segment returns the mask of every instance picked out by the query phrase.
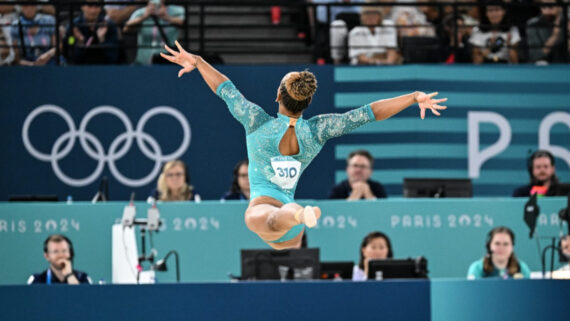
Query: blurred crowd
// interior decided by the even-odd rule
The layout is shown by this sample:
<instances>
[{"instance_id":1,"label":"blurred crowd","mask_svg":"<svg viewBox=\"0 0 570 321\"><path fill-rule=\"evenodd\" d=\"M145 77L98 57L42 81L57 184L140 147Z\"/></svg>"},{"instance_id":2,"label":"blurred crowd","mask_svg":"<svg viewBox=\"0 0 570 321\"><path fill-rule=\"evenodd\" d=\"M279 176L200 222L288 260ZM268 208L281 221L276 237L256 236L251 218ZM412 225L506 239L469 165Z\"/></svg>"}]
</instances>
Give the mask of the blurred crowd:
<instances>
[{"instance_id":1,"label":"blurred crowd","mask_svg":"<svg viewBox=\"0 0 570 321\"><path fill-rule=\"evenodd\" d=\"M289 0L291 7L266 6L268 26L279 24L282 12L287 12L291 17L288 21L313 54L313 63L326 63L362 65L389 65L407 63L535 63L540 64L568 62L569 22L567 4L561 0L481 0L462 4L463 0L451 5L434 0ZM190 28L188 8L192 3L177 2L171 5L163 0L150 0L145 4L129 4L130 0L115 1L110 5L101 0L86 0L73 5L69 1L56 9L49 1L30 1L29 4L11 5L9 0L0 4L0 65L39 66L49 64L80 65L85 64L153 64L165 62L158 56L163 44L171 44L181 38L185 28ZM224 62L217 53L212 52L215 62Z\"/></svg>"}]
</instances>

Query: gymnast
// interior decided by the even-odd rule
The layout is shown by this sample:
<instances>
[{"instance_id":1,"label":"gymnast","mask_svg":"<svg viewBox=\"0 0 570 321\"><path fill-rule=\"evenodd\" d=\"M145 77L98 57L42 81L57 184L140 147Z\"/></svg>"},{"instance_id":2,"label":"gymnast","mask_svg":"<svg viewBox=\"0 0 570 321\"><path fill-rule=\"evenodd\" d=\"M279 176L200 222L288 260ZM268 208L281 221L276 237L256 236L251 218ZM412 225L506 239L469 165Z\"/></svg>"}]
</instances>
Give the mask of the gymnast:
<instances>
[{"instance_id":1,"label":"gymnast","mask_svg":"<svg viewBox=\"0 0 570 321\"><path fill-rule=\"evenodd\" d=\"M342 114L321 114L306 120L302 118L303 111L308 107L317 88L317 80L310 71L290 72L283 77L277 91L278 112L276 117L271 116L259 106L247 100L227 77L214 68L199 56L190 53L183 49L179 43L175 41L178 51L165 46L170 55L161 52L162 57L181 66L178 77L197 69L210 89L225 101L230 112L245 128L247 151L249 160L250 202L245 214L245 222L248 228L274 249L299 248L305 226L311 228L315 226L322 212L319 207L308 206L304 207L294 202L294 194L299 177L319 152L328 139L346 134L359 127L377 120L385 120L417 102L420 109L420 117L424 119L427 108L438 117L445 106L437 105L447 99L433 99L437 92L426 94L418 91L394 98L379 100Z\"/></svg>"}]
</instances>

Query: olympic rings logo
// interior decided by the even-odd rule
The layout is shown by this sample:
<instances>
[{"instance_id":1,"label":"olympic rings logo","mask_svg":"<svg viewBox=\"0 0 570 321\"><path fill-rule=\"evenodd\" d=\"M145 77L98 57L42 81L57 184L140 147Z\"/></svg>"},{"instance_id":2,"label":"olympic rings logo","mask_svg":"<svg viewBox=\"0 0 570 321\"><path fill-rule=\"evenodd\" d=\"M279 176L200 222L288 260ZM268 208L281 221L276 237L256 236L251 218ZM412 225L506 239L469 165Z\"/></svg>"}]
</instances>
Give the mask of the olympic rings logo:
<instances>
[{"instance_id":1,"label":"olympic rings logo","mask_svg":"<svg viewBox=\"0 0 570 321\"><path fill-rule=\"evenodd\" d=\"M124 112L114 106L99 106L89 111L82 119L78 131L71 116L61 107L54 105L42 105L33 110L26 118L22 130L22 135L24 146L31 155L42 161L50 162L54 172L59 179L68 185L79 187L91 184L100 176L107 162L112 175L122 184L132 187L144 186L154 180L159 173L163 162L179 158L188 149L191 138L191 130L188 121L181 112L171 107L165 106L154 107L143 114L134 130L130 120ZM69 130L56 139L49 154L38 151L31 143L29 137L29 129L32 122L36 117L44 113L54 113L60 116L66 123ZM180 147L171 154L163 155L161 148L155 138L144 132L144 128L149 119L160 114L170 115L175 118L181 125L183 132L183 139ZM155 162L153 169L147 176L139 179L134 179L124 176L117 168L115 162L123 157L129 150L133 143L133 139L136 139L137 146L146 157ZM75 145L77 137L82 148L88 156L98 162L95 172L84 178L73 178L66 175L61 169L58 162L69 154ZM125 131L113 140L106 153L99 139L85 129L94 117L102 114L110 114L116 116L124 125Z\"/></svg>"}]
</instances>

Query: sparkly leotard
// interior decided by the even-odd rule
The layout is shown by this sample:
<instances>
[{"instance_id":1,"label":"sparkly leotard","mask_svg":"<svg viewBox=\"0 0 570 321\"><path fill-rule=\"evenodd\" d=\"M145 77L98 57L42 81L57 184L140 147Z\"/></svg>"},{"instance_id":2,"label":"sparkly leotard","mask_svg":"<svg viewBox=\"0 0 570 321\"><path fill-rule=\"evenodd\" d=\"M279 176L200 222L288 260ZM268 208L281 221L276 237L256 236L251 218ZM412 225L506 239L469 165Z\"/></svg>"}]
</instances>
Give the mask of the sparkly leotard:
<instances>
[{"instance_id":1,"label":"sparkly leotard","mask_svg":"<svg viewBox=\"0 0 570 321\"><path fill-rule=\"evenodd\" d=\"M295 125L295 132L299 147L299 154L288 156L282 155L279 150L280 141L289 127L289 117L279 114L276 118L269 115L259 106L247 100L236 88L232 82L228 80L217 87L217 95L225 101L230 112L245 128L249 163L249 176L251 195L251 199L261 196L268 196L276 199L285 204L294 202L294 194L298 180L302 173L319 152L328 139L346 134L359 127L375 120L371 107L367 105L341 114L326 114L315 116L308 120L299 118Z\"/></svg>"}]
</instances>

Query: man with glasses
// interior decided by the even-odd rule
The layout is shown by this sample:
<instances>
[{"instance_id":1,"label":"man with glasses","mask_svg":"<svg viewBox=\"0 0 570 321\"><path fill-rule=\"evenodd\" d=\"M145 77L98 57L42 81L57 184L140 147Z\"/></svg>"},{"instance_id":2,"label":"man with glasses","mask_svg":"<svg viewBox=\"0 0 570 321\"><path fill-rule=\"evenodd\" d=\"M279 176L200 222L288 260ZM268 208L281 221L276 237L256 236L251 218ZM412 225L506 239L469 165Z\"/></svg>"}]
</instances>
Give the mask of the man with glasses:
<instances>
[{"instance_id":1,"label":"man with glasses","mask_svg":"<svg viewBox=\"0 0 570 321\"><path fill-rule=\"evenodd\" d=\"M347 166L346 170L348 179L341 182L334 186L329 196L330 199L338 199L357 200L366 199L368 200L387 197L384 187L380 183L370 179L372 173L373 159L372 155L367 150L357 150L350 153L347 159Z\"/></svg>"},{"instance_id":2,"label":"man with glasses","mask_svg":"<svg viewBox=\"0 0 570 321\"><path fill-rule=\"evenodd\" d=\"M59 234L52 234L44 242L44 256L49 265L48 269L40 273L32 275L28 280L28 284L90 284L91 280L86 273L73 269L73 263L74 253L71 241L63 235Z\"/></svg>"}]
</instances>

